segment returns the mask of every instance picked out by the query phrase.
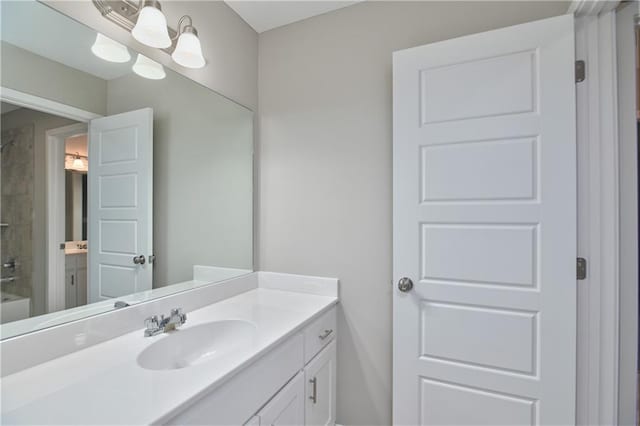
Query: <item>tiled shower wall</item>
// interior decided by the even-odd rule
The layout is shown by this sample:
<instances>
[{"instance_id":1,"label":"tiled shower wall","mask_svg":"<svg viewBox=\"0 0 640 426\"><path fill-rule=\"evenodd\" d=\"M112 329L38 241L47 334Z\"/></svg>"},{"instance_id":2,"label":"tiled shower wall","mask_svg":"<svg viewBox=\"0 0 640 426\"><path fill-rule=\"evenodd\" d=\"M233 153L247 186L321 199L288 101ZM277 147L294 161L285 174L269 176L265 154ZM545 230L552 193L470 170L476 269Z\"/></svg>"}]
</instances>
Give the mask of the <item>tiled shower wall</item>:
<instances>
[{"instance_id":1,"label":"tiled shower wall","mask_svg":"<svg viewBox=\"0 0 640 426\"><path fill-rule=\"evenodd\" d=\"M1 141L3 148L1 153L0 184L1 189L0 210L0 221L4 224L0 231L0 259L3 264L13 258L16 262L16 271L3 267L1 276L5 278L15 276L15 281L2 283L2 291L32 298L33 244L34 189L34 125L25 125L8 129L2 128Z\"/></svg>"}]
</instances>

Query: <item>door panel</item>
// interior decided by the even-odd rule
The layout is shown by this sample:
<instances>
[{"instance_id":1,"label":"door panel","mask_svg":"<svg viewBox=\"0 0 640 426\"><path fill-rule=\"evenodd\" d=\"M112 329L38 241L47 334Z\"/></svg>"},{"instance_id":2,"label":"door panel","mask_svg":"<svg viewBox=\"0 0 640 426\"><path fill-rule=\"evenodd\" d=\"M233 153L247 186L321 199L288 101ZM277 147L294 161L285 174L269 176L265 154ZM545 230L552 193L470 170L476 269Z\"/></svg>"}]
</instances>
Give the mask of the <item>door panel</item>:
<instances>
[{"instance_id":1,"label":"door panel","mask_svg":"<svg viewBox=\"0 0 640 426\"><path fill-rule=\"evenodd\" d=\"M89 277L88 298L90 302L119 297L152 288L152 266L146 260L152 253L152 202L153 180L152 166L153 158L153 111L149 108L92 120L89 127L89 186L88 190L89 254ZM135 264L133 258L141 255L145 257L144 263Z\"/></svg>"},{"instance_id":2,"label":"door panel","mask_svg":"<svg viewBox=\"0 0 640 426\"><path fill-rule=\"evenodd\" d=\"M567 15L396 52L394 58L394 281L407 276L415 285L409 292L394 291L393 424L427 425L462 424L574 424L575 400L576 285L575 276L576 240L576 168L573 16Z\"/></svg>"}]
</instances>

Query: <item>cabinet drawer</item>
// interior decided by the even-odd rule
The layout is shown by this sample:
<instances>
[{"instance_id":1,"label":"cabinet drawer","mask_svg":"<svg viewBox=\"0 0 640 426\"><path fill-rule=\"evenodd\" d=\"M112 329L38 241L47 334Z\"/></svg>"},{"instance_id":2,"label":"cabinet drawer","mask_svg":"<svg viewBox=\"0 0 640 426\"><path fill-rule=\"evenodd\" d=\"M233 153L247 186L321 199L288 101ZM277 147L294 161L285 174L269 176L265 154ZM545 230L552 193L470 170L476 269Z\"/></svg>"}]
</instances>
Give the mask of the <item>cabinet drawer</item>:
<instances>
[{"instance_id":1,"label":"cabinet drawer","mask_svg":"<svg viewBox=\"0 0 640 426\"><path fill-rule=\"evenodd\" d=\"M329 343L334 340L336 333L336 308L334 307L304 329L304 352L305 364L309 362L319 351Z\"/></svg>"}]
</instances>

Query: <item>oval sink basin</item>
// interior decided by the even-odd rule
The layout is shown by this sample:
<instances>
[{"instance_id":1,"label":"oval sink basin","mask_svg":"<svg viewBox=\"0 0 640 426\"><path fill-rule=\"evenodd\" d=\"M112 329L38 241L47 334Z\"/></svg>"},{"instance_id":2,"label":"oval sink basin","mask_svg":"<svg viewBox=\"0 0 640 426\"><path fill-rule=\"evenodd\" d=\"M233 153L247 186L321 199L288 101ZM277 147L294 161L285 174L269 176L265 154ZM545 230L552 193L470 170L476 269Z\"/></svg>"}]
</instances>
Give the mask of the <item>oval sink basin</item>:
<instances>
[{"instance_id":1,"label":"oval sink basin","mask_svg":"<svg viewBox=\"0 0 640 426\"><path fill-rule=\"evenodd\" d=\"M137 363L143 368L151 370L171 370L180 369L223 358L250 347L256 336L256 326L250 322L241 320L221 320L198 325L188 328L175 330L168 335L163 335L161 339L143 350L137 358Z\"/></svg>"}]
</instances>

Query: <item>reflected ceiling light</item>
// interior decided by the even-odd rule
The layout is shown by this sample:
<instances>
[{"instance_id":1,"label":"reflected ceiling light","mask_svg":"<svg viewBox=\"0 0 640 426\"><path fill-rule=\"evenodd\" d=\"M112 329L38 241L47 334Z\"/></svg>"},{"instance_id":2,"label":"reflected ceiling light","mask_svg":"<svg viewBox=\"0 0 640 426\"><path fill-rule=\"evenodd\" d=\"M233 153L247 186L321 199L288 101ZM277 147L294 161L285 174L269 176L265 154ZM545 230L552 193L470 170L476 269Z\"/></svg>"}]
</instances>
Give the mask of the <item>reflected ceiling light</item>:
<instances>
[{"instance_id":1,"label":"reflected ceiling light","mask_svg":"<svg viewBox=\"0 0 640 426\"><path fill-rule=\"evenodd\" d=\"M176 63L187 68L200 68L204 67L206 62L202 53L202 49L197 30L192 24L191 16L185 15L180 20L178 24L178 31L179 35L177 41L176 47L171 56ZM188 20L188 24L182 27L184 20Z\"/></svg>"},{"instance_id":2,"label":"reflected ceiling light","mask_svg":"<svg viewBox=\"0 0 640 426\"><path fill-rule=\"evenodd\" d=\"M152 60L141 54L138 54L136 61L132 68L134 72L140 76L148 79L159 80L165 78L166 74L162 65Z\"/></svg>"},{"instance_id":3,"label":"reflected ceiling light","mask_svg":"<svg viewBox=\"0 0 640 426\"><path fill-rule=\"evenodd\" d=\"M162 12L161 7L159 2L155 0L145 0L141 9L135 26L131 32L132 36L138 41L148 46L156 48L167 48L171 46L172 42L168 31L166 18Z\"/></svg>"},{"instance_id":4,"label":"reflected ceiling light","mask_svg":"<svg viewBox=\"0 0 640 426\"><path fill-rule=\"evenodd\" d=\"M131 56L127 48L123 45L99 33L98 33L95 41L91 49L95 56L110 62L123 63L130 61Z\"/></svg>"}]
</instances>

